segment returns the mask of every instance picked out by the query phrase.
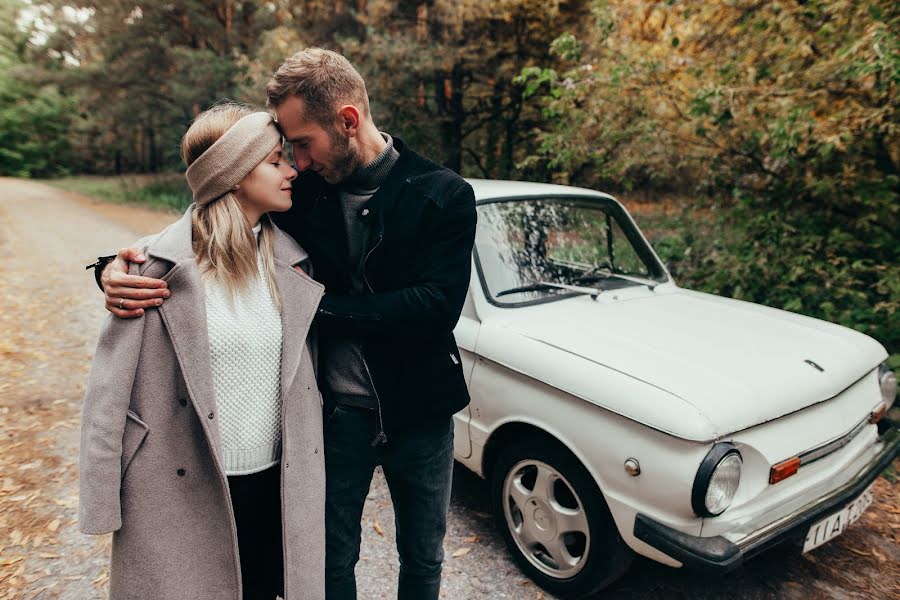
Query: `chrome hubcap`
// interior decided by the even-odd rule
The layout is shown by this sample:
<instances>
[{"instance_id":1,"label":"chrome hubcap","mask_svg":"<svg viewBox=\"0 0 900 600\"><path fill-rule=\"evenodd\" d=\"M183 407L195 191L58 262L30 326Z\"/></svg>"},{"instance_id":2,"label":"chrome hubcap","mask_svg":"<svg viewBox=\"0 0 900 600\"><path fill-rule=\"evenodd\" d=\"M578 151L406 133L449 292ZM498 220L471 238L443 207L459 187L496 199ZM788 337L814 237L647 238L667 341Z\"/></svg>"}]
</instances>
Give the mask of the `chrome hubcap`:
<instances>
[{"instance_id":1,"label":"chrome hubcap","mask_svg":"<svg viewBox=\"0 0 900 600\"><path fill-rule=\"evenodd\" d=\"M586 515L581 501L570 484L556 469L541 461L528 459L517 463L507 474L503 485L505 519L516 545L531 564L548 576L559 579L573 578L584 567L590 548L590 534Z\"/></svg>"}]
</instances>

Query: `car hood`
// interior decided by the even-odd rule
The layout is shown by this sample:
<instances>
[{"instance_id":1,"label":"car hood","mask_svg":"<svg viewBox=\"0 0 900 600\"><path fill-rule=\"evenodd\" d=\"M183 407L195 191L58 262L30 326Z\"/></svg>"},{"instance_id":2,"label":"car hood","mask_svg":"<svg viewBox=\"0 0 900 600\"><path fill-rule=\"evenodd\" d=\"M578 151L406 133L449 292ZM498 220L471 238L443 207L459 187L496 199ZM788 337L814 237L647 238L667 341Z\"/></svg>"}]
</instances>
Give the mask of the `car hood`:
<instances>
[{"instance_id":1,"label":"car hood","mask_svg":"<svg viewBox=\"0 0 900 600\"><path fill-rule=\"evenodd\" d=\"M520 309L504 310L489 323L544 346L584 359L665 391L692 407L707 420L713 438L748 428L832 398L869 372L888 356L884 348L872 338L845 327L772 308L673 287L669 290L653 292L643 288L624 299L594 301L586 296ZM665 422L665 406L656 411L660 423L650 425L677 434ZM612 409L629 416L627 406ZM647 416L647 407L634 409Z\"/></svg>"}]
</instances>

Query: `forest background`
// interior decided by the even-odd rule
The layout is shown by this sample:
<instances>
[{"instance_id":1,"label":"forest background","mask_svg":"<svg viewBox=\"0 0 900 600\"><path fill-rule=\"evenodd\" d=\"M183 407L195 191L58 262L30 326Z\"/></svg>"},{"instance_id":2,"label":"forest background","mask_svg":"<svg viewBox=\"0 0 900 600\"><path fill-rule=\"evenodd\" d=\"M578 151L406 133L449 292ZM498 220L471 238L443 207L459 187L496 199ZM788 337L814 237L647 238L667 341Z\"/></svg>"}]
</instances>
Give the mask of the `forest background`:
<instances>
[{"instance_id":1,"label":"forest background","mask_svg":"<svg viewBox=\"0 0 900 600\"><path fill-rule=\"evenodd\" d=\"M638 221L681 285L811 315L858 329L878 339L892 353L891 366L900 367L900 273L898 91L900 76L900 3L890 0L695 0L279 0L264 2L225 0L156 1L0 0L0 175L41 178L151 174L134 179L69 177L56 183L102 195L187 206L178 148L180 136L197 113L224 97L263 105L265 81L285 57L311 44L342 51L366 77L376 124L465 176L573 184L611 192L627 204L636 197L657 207L637 214Z\"/></svg>"}]
</instances>

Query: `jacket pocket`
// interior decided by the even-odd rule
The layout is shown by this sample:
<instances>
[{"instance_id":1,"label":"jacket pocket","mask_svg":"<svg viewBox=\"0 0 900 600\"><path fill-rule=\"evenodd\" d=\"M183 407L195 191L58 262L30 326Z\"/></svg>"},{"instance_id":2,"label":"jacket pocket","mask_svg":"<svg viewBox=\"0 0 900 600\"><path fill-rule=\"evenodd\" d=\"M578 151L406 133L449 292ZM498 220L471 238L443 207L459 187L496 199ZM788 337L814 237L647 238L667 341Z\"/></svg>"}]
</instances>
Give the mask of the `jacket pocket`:
<instances>
[{"instance_id":1,"label":"jacket pocket","mask_svg":"<svg viewBox=\"0 0 900 600\"><path fill-rule=\"evenodd\" d=\"M122 450L121 477L124 478L126 471L128 467L144 440L149 431L149 426L141 420L137 414L128 409L123 439Z\"/></svg>"}]
</instances>

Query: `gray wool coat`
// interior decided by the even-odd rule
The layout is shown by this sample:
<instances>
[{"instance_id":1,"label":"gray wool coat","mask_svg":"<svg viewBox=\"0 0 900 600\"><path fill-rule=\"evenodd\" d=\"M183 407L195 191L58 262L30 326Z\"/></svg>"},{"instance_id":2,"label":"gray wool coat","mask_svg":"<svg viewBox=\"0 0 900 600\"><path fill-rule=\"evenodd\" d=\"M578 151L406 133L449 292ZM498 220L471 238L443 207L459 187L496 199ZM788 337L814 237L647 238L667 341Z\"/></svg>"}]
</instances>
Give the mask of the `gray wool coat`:
<instances>
[{"instance_id":1,"label":"gray wool coat","mask_svg":"<svg viewBox=\"0 0 900 600\"><path fill-rule=\"evenodd\" d=\"M114 532L110 578L111 599L160 600L241 600L240 566L235 524L226 477L220 459L220 443L206 322L204 287L191 247L191 208L180 220L153 238L145 251L148 260L137 268L139 274L167 280L172 295L159 309L147 309L142 319L107 318L96 351L83 408L80 459L80 530L91 535ZM276 283L282 298L283 346L281 384L283 402L281 484L286 600L324 599L324 501L325 485L321 403L307 337L324 287L293 268L308 256L288 235L276 229L275 258Z\"/></svg>"}]
</instances>

